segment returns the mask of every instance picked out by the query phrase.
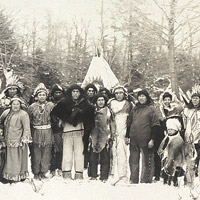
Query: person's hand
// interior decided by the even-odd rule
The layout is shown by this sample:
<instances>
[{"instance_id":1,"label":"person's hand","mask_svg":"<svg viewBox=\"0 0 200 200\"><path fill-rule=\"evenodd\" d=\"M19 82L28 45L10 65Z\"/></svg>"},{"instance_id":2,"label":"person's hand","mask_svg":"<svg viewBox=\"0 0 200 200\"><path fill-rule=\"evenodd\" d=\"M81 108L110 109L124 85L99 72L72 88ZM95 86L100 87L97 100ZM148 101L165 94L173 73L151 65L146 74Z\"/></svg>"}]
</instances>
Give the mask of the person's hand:
<instances>
[{"instance_id":1,"label":"person's hand","mask_svg":"<svg viewBox=\"0 0 200 200\"><path fill-rule=\"evenodd\" d=\"M107 142L108 146L108 148L112 148L113 144L113 141L110 137Z\"/></svg>"},{"instance_id":2,"label":"person's hand","mask_svg":"<svg viewBox=\"0 0 200 200\"><path fill-rule=\"evenodd\" d=\"M148 143L148 148L153 148L154 144L154 140L151 139Z\"/></svg>"},{"instance_id":3,"label":"person's hand","mask_svg":"<svg viewBox=\"0 0 200 200\"><path fill-rule=\"evenodd\" d=\"M130 144L130 138L126 137L125 138L125 143L126 145Z\"/></svg>"},{"instance_id":4,"label":"person's hand","mask_svg":"<svg viewBox=\"0 0 200 200\"><path fill-rule=\"evenodd\" d=\"M4 135L3 134L3 130L1 128L0 130L0 136Z\"/></svg>"}]
</instances>

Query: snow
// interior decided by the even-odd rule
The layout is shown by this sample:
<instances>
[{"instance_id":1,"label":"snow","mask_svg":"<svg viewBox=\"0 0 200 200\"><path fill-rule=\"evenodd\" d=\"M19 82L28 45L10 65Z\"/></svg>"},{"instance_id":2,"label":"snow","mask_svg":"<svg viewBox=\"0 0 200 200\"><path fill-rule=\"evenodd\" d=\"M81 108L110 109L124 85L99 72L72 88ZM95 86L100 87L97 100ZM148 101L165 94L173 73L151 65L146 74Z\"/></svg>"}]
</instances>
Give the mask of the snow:
<instances>
[{"instance_id":1,"label":"snow","mask_svg":"<svg viewBox=\"0 0 200 200\"><path fill-rule=\"evenodd\" d=\"M36 192L34 191L34 187L31 181L33 179L33 175L34 174L30 173L30 178L22 182L10 184L4 184L0 183L0 200L66 200L116 200L155 200L200 200L200 182L199 178L195 178L194 189L184 186L184 182L183 177L179 178L179 187L164 185L162 179L158 182L150 184L136 184L122 183L118 183L114 186L112 186L113 178L110 177L106 183L104 183L99 180L89 180L86 169L83 174L84 178L83 180L65 180L60 176L56 172L56 176L40 181L34 180L35 186L41 189ZM30 157L28 163L29 168L29 172L31 172ZM128 170L128 176L130 176L130 170ZM113 179L117 179L117 175L116 177ZM129 150L128 153L128 158L129 156ZM74 168L72 171L74 172ZM127 162L128 165L128 159Z\"/></svg>"},{"instance_id":2,"label":"snow","mask_svg":"<svg viewBox=\"0 0 200 200\"><path fill-rule=\"evenodd\" d=\"M198 197L200 193L199 186L198 187L199 182L198 177L195 181L195 190L183 186L183 181L181 178L179 181L181 186L176 188L176 187L165 185L163 185L162 180L158 182L150 184L139 184L135 185L126 183L120 183L115 186L111 186L111 179L104 183L99 180L89 180L89 179L85 170L84 175L85 180L69 180L67 181L57 175L52 178L47 179L42 182L44 182L40 191L34 193L33 186L28 179L24 182L10 184L0 184L0 200L13 200L11 199L20 200L26 199L28 200L62 200L66 199L75 200L109 200L113 199L118 200L130 199L139 200L160 200L158 199L167 200L178 200L180 199L185 200L196 199L190 196ZM36 186L43 183L40 181L35 181Z\"/></svg>"}]
</instances>

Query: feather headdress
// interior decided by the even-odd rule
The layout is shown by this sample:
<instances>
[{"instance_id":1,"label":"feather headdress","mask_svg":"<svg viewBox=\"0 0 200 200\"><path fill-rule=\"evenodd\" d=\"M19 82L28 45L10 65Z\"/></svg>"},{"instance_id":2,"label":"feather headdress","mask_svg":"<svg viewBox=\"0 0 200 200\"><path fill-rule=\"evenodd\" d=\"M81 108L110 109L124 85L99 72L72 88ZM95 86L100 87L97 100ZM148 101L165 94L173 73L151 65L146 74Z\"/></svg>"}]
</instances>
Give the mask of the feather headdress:
<instances>
[{"instance_id":1,"label":"feather headdress","mask_svg":"<svg viewBox=\"0 0 200 200\"><path fill-rule=\"evenodd\" d=\"M38 93L43 92L44 92L48 95L49 94L49 90L47 89L43 83L39 83L37 87L35 89L33 94L34 94L35 97Z\"/></svg>"},{"instance_id":2,"label":"feather headdress","mask_svg":"<svg viewBox=\"0 0 200 200\"><path fill-rule=\"evenodd\" d=\"M195 96L199 96L200 98L200 86L197 84L195 84L192 88L191 97Z\"/></svg>"},{"instance_id":3,"label":"feather headdress","mask_svg":"<svg viewBox=\"0 0 200 200\"><path fill-rule=\"evenodd\" d=\"M19 79L19 77L17 75L13 74L11 75L8 77L7 76L6 83L6 87L5 91L12 87L18 88L19 89L18 83Z\"/></svg>"}]
</instances>

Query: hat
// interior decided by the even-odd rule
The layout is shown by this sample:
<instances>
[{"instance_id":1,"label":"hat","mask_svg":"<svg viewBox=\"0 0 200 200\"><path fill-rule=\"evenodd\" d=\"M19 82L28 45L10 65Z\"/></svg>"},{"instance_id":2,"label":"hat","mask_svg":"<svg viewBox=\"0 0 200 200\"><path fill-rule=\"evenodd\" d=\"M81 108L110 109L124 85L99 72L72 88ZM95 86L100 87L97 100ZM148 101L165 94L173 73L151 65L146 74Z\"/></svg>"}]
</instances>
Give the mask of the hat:
<instances>
[{"instance_id":1,"label":"hat","mask_svg":"<svg viewBox=\"0 0 200 200\"><path fill-rule=\"evenodd\" d=\"M140 95L145 95L147 99L147 100L146 104L149 105L149 104L153 104L153 101L148 92L146 89L143 89L139 91L137 95L137 99Z\"/></svg>"},{"instance_id":2,"label":"hat","mask_svg":"<svg viewBox=\"0 0 200 200\"><path fill-rule=\"evenodd\" d=\"M66 93L70 98L72 95L72 91L76 89L78 89L79 90L81 95L84 95L84 91L78 84L74 84L72 85L67 89Z\"/></svg>"},{"instance_id":3,"label":"hat","mask_svg":"<svg viewBox=\"0 0 200 200\"><path fill-rule=\"evenodd\" d=\"M17 97L13 97L10 102L11 105L12 103L12 102L16 100L20 102L22 104L24 104L23 100Z\"/></svg>"},{"instance_id":4,"label":"hat","mask_svg":"<svg viewBox=\"0 0 200 200\"><path fill-rule=\"evenodd\" d=\"M11 83L9 84L8 84L4 91L3 91L6 97L10 96L9 95L8 90L12 88L16 88L17 89L17 93L20 97L21 94L19 86L18 87L17 83Z\"/></svg>"},{"instance_id":5,"label":"hat","mask_svg":"<svg viewBox=\"0 0 200 200\"><path fill-rule=\"evenodd\" d=\"M166 125L167 129L172 129L178 131L182 130L181 129L181 124L178 119L174 118L171 118L166 121Z\"/></svg>"},{"instance_id":6,"label":"hat","mask_svg":"<svg viewBox=\"0 0 200 200\"><path fill-rule=\"evenodd\" d=\"M162 97L163 101L166 97L169 97L172 101L172 96L169 92L165 92Z\"/></svg>"},{"instance_id":7,"label":"hat","mask_svg":"<svg viewBox=\"0 0 200 200\"><path fill-rule=\"evenodd\" d=\"M38 93L43 92L45 92L48 96L49 92L48 90L43 83L41 83L39 84L38 85L35 89L34 91L34 95L35 97Z\"/></svg>"},{"instance_id":8,"label":"hat","mask_svg":"<svg viewBox=\"0 0 200 200\"><path fill-rule=\"evenodd\" d=\"M200 86L197 84L195 84L192 88L191 97L196 96L200 97Z\"/></svg>"},{"instance_id":9,"label":"hat","mask_svg":"<svg viewBox=\"0 0 200 200\"><path fill-rule=\"evenodd\" d=\"M126 88L125 90L124 86L120 85L118 86L116 86L113 90L113 94L117 93L116 92L116 90L121 89L122 89L124 93L127 93Z\"/></svg>"},{"instance_id":10,"label":"hat","mask_svg":"<svg viewBox=\"0 0 200 200\"><path fill-rule=\"evenodd\" d=\"M141 95L144 95L148 98L146 99L150 98L148 91L146 89L142 89L142 90L138 92L137 97Z\"/></svg>"},{"instance_id":11,"label":"hat","mask_svg":"<svg viewBox=\"0 0 200 200\"><path fill-rule=\"evenodd\" d=\"M60 92L64 93L64 89L58 84L55 84L52 89L51 94L52 97L56 91L62 91Z\"/></svg>"}]
</instances>

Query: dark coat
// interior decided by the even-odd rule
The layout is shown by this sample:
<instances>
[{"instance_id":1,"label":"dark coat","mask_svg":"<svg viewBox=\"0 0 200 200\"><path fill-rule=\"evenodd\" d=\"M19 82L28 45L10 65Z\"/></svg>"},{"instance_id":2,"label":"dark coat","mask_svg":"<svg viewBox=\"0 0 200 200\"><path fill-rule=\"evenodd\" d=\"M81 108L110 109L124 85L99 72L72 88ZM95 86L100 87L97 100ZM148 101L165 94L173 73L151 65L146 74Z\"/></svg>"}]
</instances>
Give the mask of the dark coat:
<instances>
[{"instance_id":1,"label":"dark coat","mask_svg":"<svg viewBox=\"0 0 200 200\"><path fill-rule=\"evenodd\" d=\"M51 115L57 116L60 119L64 122L66 122L74 126L75 126L79 123L83 123L84 127L85 130L92 129L94 126L94 109L89 103L86 99L82 98L77 102L74 101L70 98L64 98L66 99L62 99L53 109L51 113Z\"/></svg>"},{"instance_id":2,"label":"dark coat","mask_svg":"<svg viewBox=\"0 0 200 200\"><path fill-rule=\"evenodd\" d=\"M160 125L156 110L155 109L153 105L149 104L144 105L138 104L136 104L136 105L131 111L129 118L130 133L129 134L131 141L132 145L134 145L147 146L149 141L152 139L154 139L156 130L154 130L154 127L159 127Z\"/></svg>"}]
</instances>

